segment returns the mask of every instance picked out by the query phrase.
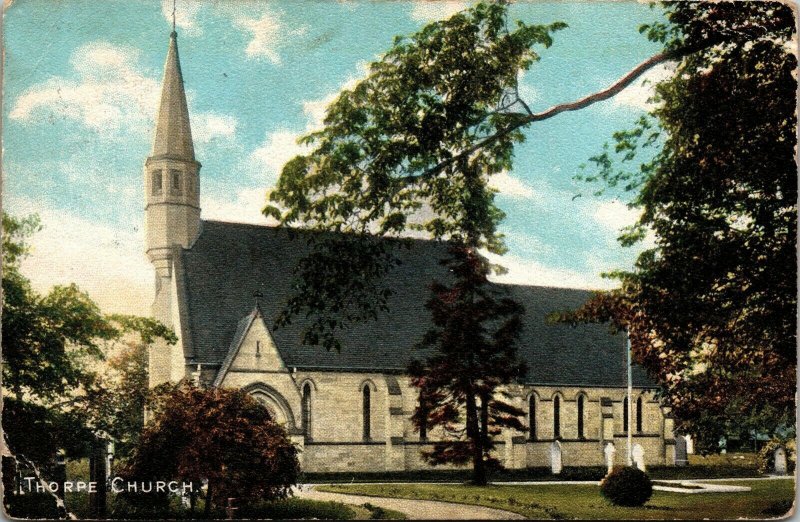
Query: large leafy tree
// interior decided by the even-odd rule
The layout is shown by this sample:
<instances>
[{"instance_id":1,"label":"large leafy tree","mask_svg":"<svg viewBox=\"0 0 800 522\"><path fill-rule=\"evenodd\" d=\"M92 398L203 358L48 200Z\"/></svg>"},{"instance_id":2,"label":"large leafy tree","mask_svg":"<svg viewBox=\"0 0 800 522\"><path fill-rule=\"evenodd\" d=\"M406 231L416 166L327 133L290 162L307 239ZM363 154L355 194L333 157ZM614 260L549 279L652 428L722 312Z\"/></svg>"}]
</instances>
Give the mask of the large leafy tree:
<instances>
[{"instance_id":1,"label":"large leafy tree","mask_svg":"<svg viewBox=\"0 0 800 522\"><path fill-rule=\"evenodd\" d=\"M33 289L30 282L20 271L20 263L28 251L26 239L40 227L36 217L18 219L3 214L3 307L2 322L3 430L12 452L47 472L59 450L65 450L68 457L85 456L91 441L97 436L108 436L115 419L96 415L98 404L110 394L101 375L105 357L121 339L132 336L145 344L157 337L174 340L172 332L153 320L124 316L110 316L103 314L94 302L74 285L54 287L47 295L41 295Z\"/></svg>"},{"instance_id":2,"label":"large leafy tree","mask_svg":"<svg viewBox=\"0 0 800 522\"><path fill-rule=\"evenodd\" d=\"M601 190L620 186L634 192L632 206L642 210L641 219L620 238L624 245L635 244L651 231L657 240L654 247L641 253L633 271L616 273L623 283L619 291L598 295L570 319L607 320L629 330L635 356L663 386L664 398L672 408L680 431L692 434L702 451L715 450L721 436L751 431L773 433L794 425L796 382L796 309L797 168L795 160L796 128L796 56L792 51L795 21L791 7L775 2L671 2L664 4L668 22L642 27L651 40L662 41L668 50L689 47L712 40L721 43L687 55L677 62L675 75L656 86L656 108L632 129L615 134L614 153L608 150L592 159L599 168L584 178L601 183ZM642 161L640 151L648 148L657 150Z\"/></svg>"},{"instance_id":3,"label":"large leafy tree","mask_svg":"<svg viewBox=\"0 0 800 522\"><path fill-rule=\"evenodd\" d=\"M125 479L142 481L179 480L197 485L207 482L205 511L209 514L213 506L222 506L229 497L245 502L285 498L296 481L299 470L296 447L289 440L284 428L274 422L268 410L245 391L219 388L201 389L190 383L184 382L174 386L164 385L156 389L152 407L153 420L146 426L121 474ZM166 509L167 495L157 492L125 495L129 502L155 509Z\"/></svg>"},{"instance_id":4,"label":"large leafy tree","mask_svg":"<svg viewBox=\"0 0 800 522\"><path fill-rule=\"evenodd\" d=\"M550 46L552 34L565 24L531 25L522 22L508 23L506 1L479 4L444 21L433 23L408 38L399 37L381 59L370 66L368 76L351 90L344 91L328 109L322 130L306 135L301 141L312 148L310 153L293 159L285 166L265 212L286 224L337 233L312 235L313 252L297 267L295 291L277 325L288 323L300 313L310 321L303 341L339 349L336 332L352 321L371 319L385 309L393 289L386 286L384 275L398 262L393 250L403 247L404 241L376 241L372 235L403 236L411 233L450 242L466 260L485 250L501 254L505 248L496 227L503 217L488 186L489 177L512 167L514 145L524 140L524 128L567 111L574 111L614 96L653 66L672 60L713 63L711 57L751 41L770 41L782 22L762 20L762 24L734 21L715 31L718 19L710 18L685 33L674 28L682 23L679 15L701 7L668 10L672 25L652 25L648 34L665 42L665 50L642 62L607 88L535 113L518 93L517 75L535 64L539 48ZM432 311L457 301L467 308L474 303L458 290L500 268L484 262L471 264L474 270L466 279L442 282L429 305ZM425 379L424 372L416 371L427 409L440 405L446 412L450 382L456 381ZM435 323L427 343L443 351L456 335L448 327L456 321ZM514 319L512 312L480 325L488 331ZM647 127L621 135L623 139L650 138ZM509 365L509 374L482 377L508 379L517 366ZM467 352L478 348L464 341L457 349ZM733 14L738 4L719 4ZM429 359L427 369L437 368L437 360ZM440 394L424 383L438 383ZM456 378L455 365L448 368ZM425 413L417 411L418 422Z\"/></svg>"},{"instance_id":5,"label":"large leafy tree","mask_svg":"<svg viewBox=\"0 0 800 522\"><path fill-rule=\"evenodd\" d=\"M279 322L290 322L293 315L304 311L313 318L304 340L338 348L335 332L352 321L374 317L385 305L392 291L381 277L394 267L396 249L404 246L403 240L379 241L367 233L397 237L412 232L448 242L451 280L435 282L429 306L434 325L422 344L435 349L435 355L413 365L414 382L420 389L425 407L417 412L418 423L442 427L452 437L428 455L433 463L473 461L475 482L484 483L486 462L493 462L491 437L499 426L521 427L520 412L495 396L499 386L520 377L524 367L517 361L514 343L520 328L520 306L486 283L492 268L479 252L484 249L497 253L505 251L497 226L503 216L488 185L489 177L512 167L513 144L523 140L523 132L506 128L521 117L512 108L527 106L517 93L517 75L539 59L534 46L549 47L552 33L565 25L558 23L545 26L519 23L510 31L504 3L480 4L445 21L431 24L409 38L398 38L381 60L371 65L369 75L352 90L343 92L328 110L324 128L303 138L315 148L309 155L297 157L285 166L271 199L280 205L266 210L286 223L341 233L316 236L314 252L300 264L297 293ZM459 153L489 136L496 138L468 154ZM466 425L460 433L455 424Z\"/></svg>"}]
</instances>

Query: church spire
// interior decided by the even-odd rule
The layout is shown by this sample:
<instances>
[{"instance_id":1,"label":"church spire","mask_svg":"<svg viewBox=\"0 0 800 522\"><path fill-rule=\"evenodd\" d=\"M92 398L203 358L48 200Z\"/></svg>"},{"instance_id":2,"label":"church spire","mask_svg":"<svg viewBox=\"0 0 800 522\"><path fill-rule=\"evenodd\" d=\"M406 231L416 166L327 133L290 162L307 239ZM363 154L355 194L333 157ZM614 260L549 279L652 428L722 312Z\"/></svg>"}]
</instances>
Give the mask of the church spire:
<instances>
[{"instance_id":1,"label":"church spire","mask_svg":"<svg viewBox=\"0 0 800 522\"><path fill-rule=\"evenodd\" d=\"M160 106L156 121L156 129L152 153L152 157L168 157L181 160L191 161L195 160L188 109L177 47L177 33L173 30L170 36L169 46L164 71Z\"/></svg>"}]
</instances>

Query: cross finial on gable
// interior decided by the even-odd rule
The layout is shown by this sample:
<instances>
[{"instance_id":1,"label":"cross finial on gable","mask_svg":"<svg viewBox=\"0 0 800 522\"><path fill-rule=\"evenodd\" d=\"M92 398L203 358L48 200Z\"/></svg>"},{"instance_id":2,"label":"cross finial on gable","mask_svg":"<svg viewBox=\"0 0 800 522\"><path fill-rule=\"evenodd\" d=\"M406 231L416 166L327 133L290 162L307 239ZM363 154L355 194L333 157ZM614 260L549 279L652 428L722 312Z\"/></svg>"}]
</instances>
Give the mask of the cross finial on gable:
<instances>
[{"instance_id":1,"label":"cross finial on gable","mask_svg":"<svg viewBox=\"0 0 800 522\"><path fill-rule=\"evenodd\" d=\"M263 294L260 290L256 290L253 294L253 295L255 302L255 306L260 308L261 300L263 298Z\"/></svg>"}]
</instances>

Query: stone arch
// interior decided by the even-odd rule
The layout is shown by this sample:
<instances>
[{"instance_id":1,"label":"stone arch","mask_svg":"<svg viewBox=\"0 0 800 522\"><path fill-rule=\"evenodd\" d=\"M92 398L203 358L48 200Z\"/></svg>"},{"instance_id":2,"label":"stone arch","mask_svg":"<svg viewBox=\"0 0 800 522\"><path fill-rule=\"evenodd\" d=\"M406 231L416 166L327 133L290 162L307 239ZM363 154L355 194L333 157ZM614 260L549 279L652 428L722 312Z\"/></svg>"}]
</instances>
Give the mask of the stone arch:
<instances>
[{"instance_id":1,"label":"stone arch","mask_svg":"<svg viewBox=\"0 0 800 522\"><path fill-rule=\"evenodd\" d=\"M306 384L309 384L313 393L316 393L318 388L316 383L312 378L308 377L302 379L299 384L299 388L302 392L302 390Z\"/></svg>"},{"instance_id":2,"label":"stone arch","mask_svg":"<svg viewBox=\"0 0 800 522\"><path fill-rule=\"evenodd\" d=\"M639 394L636 400L634 408L635 422L635 433L643 433L644 407L644 398L643 394Z\"/></svg>"},{"instance_id":3,"label":"stone arch","mask_svg":"<svg viewBox=\"0 0 800 522\"><path fill-rule=\"evenodd\" d=\"M562 427L562 409L564 401L564 394L560 391L556 391L551 395L553 430L553 439L556 440L562 438L561 425Z\"/></svg>"},{"instance_id":4,"label":"stone arch","mask_svg":"<svg viewBox=\"0 0 800 522\"><path fill-rule=\"evenodd\" d=\"M316 385L312 379L306 378L300 384L301 408L301 428L307 440L311 440L312 436L314 408L314 398L317 393Z\"/></svg>"},{"instance_id":5,"label":"stone arch","mask_svg":"<svg viewBox=\"0 0 800 522\"><path fill-rule=\"evenodd\" d=\"M290 433L297 431L297 425L290 405L283 395L271 386L262 382L257 382L247 385L241 389L253 397L270 410L277 422L284 423Z\"/></svg>"},{"instance_id":6,"label":"stone arch","mask_svg":"<svg viewBox=\"0 0 800 522\"><path fill-rule=\"evenodd\" d=\"M365 379L359 387L361 395L362 407L362 440L367 441L372 440L374 434L373 431L373 414L375 399L375 397L377 390L375 383L368 379Z\"/></svg>"},{"instance_id":7,"label":"stone arch","mask_svg":"<svg viewBox=\"0 0 800 522\"><path fill-rule=\"evenodd\" d=\"M377 386L372 379L367 378L362 381L359 385L358 390L362 391L365 386L369 386L371 388L371 392L375 393L375 392L379 391Z\"/></svg>"},{"instance_id":8,"label":"stone arch","mask_svg":"<svg viewBox=\"0 0 800 522\"><path fill-rule=\"evenodd\" d=\"M576 410L576 419L577 435L578 439L586 439L586 424L588 400L588 394L584 391L580 390L575 396Z\"/></svg>"},{"instance_id":9,"label":"stone arch","mask_svg":"<svg viewBox=\"0 0 800 522\"><path fill-rule=\"evenodd\" d=\"M541 406L541 399L539 393L532 389L526 396L525 401L525 407L527 408L528 426L528 440L536 440L538 436L538 432L537 415Z\"/></svg>"}]
</instances>

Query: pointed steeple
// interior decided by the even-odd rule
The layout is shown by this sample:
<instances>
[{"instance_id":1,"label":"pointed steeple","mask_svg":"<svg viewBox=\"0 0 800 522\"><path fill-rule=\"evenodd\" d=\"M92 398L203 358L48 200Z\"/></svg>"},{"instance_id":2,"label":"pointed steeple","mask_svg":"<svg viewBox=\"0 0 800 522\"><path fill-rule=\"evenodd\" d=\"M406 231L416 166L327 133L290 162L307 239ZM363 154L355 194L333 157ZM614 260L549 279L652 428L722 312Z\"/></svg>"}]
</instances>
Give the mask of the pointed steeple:
<instances>
[{"instance_id":1,"label":"pointed steeple","mask_svg":"<svg viewBox=\"0 0 800 522\"><path fill-rule=\"evenodd\" d=\"M160 105L159 111L157 115L155 136L152 153L152 157L169 157L175 159L191 161L195 160L188 109L177 47L177 33L173 30L170 36L169 46L165 64Z\"/></svg>"}]
</instances>

